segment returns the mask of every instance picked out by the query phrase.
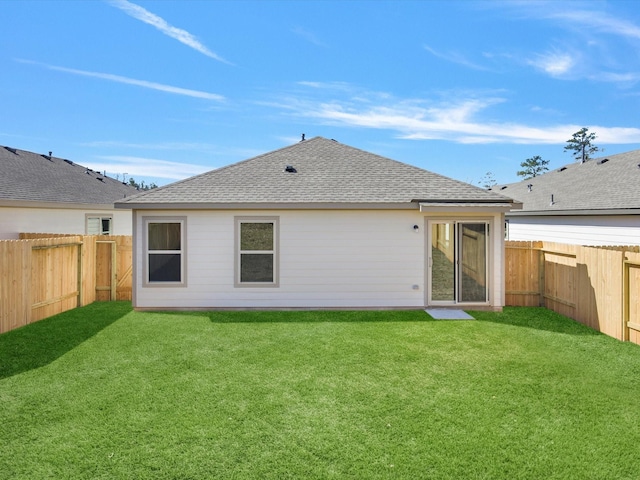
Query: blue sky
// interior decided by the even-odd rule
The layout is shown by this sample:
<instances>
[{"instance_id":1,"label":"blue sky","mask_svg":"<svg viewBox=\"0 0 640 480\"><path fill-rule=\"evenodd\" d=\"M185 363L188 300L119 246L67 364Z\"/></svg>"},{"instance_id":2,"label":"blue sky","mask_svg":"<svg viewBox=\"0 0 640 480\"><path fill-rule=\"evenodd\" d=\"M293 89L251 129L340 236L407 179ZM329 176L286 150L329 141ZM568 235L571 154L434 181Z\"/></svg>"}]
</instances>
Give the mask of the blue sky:
<instances>
[{"instance_id":1,"label":"blue sky","mask_svg":"<svg viewBox=\"0 0 640 480\"><path fill-rule=\"evenodd\" d=\"M477 185L489 171L498 183L516 182L521 161L538 154L554 168L574 161L563 149L571 135L584 126L597 135L595 143L608 155L640 148L640 7L635 1L510 1L186 1L54 1L1 1L0 56L5 69L0 78L0 145L60 156L108 174L161 185L295 143L304 132L308 139L319 135Z\"/></svg>"}]
</instances>

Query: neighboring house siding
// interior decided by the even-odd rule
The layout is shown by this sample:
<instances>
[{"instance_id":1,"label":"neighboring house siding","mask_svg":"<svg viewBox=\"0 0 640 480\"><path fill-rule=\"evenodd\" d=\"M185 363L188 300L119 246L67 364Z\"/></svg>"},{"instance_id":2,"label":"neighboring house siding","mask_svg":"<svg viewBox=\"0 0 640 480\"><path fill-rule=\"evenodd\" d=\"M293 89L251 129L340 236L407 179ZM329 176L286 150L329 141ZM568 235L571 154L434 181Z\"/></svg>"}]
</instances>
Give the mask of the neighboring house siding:
<instances>
[{"instance_id":1,"label":"neighboring house siding","mask_svg":"<svg viewBox=\"0 0 640 480\"><path fill-rule=\"evenodd\" d=\"M132 231L131 212L127 211L99 209L26 208L20 207L0 207L0 239L17 239L20 233L53 233L86 234L86 214L92 214L103 216L112 216L112 235L131 235Z\"/></svg>"},{"instance_id":2,"label":"neighboring house siding","mask_svg":"<svg viewBox=\"0 0 640 480\"><path fill-rule=\"evenodd\" d=\"M508 240L523 241L550 241L562 243L584 245L640 245L640 216L628 215L611 215L609 216L539 216L535 217L517 216L509 216Z\"/></svg>"},{"instance_id":3,"label":"neighboring house siding","mask_svg":"<svg viewBox=\"0 0 640 480\"><path fill-rule=\"evenodd\" d=\"M186 211L174 210L160 211L136 211L135 279L135 307L142 308L410 308L422 308L425 304L425 267L426 215L415 211L333 210ZM235 217L277 217L279 226L279 283L277 287L235 287ZM185 285L143 285L145 251L143 219L156 218L186 217ZM498 306L503 304L501 263L492 268L492 304ZM500 260L502 244L502 215L485 217L493 220L492 226L499 234L491 250L491 258Z\"/></svg>"}]
</instances>

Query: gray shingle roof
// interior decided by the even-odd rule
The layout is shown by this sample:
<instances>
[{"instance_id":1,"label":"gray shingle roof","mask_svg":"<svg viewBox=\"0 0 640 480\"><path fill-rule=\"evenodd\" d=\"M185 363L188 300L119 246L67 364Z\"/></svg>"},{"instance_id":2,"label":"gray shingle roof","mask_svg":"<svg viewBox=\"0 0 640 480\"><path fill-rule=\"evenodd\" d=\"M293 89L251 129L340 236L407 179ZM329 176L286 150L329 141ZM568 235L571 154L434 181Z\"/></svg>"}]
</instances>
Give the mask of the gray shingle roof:
<instances>
[{"instance_id":1,"label":"gray shingle roof","mask_svg":"<svg viewBox=\"0 0 640 480\"><path fill-rule=\"evenodd\" d=\"M540 212L544 214L569 211L618 210L622 213L629 209L640 209L640 149L630 152L603 157L587 161L583 164L573 163L530 179L504 186L497 186L492 189L523 202L523 210L515 214L523 215L527 212ZM527 191L530 184L532 191ZM550 201L553 194L553 205Z\"/></svg>"},{"instance_id":2,"label":"gray shingle roof","mask_svg":"<svg viewBox=\"0 0 640 480\"><path fill-rule=\"evenodd\" d=\"M358 149L321 137L316 137L296 144L144 193L131 200L123 200L117 203L122 208L149 208L153 205L169 206L179 204L192 207L217 206L244 204L280 204L284 205L301 204L405 204L414 201L478 203L488 202L506 204L511 202L510 198L406 164ZM294 167L296 173L285 171L286 166Z\"/></svg>"},{"instance_id":3,"label":"gray shingle roof","mask_svg":"<svg viewBox=\"0 0 640 480\"><path fill-rule=\"evenodd\" d=\"M114 179L101 175L71 161L7 147L0 147L0 200L74 204L113 204L116 200L139 193L135 188Z\"/></svg>"}]
</instances>

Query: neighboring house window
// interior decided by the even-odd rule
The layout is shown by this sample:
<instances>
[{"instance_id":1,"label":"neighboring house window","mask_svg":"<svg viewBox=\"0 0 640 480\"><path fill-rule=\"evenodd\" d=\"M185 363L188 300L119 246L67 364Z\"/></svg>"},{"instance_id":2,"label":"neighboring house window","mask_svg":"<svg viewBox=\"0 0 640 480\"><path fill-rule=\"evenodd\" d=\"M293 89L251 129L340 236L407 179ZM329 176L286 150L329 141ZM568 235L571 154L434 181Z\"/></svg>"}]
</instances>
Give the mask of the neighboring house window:
<instances>
[{"instance_id":1,"label":"neighboring house window","mask_svg":"<svg viewBox=\"0 0 640 480\"><path fill-rule=\"evenodd\" d=\"M236 217L236 286L268 286L273 287L278 286L278 252L279 222L277 217Z\"/></svg>"},{"instance_id":2,"label":"neighboring house window","mask_svg":"<svg viewBox=\"0 0 640 480\"><path fill-rule=\"evenodd\" d=\"M509 240L509 220L505 220L505 240Z\"/></svg>"},{"instance_id":3,"label":"neighboring house window","mask_svg":"<svg viewBox=\"0 0 640 480\"><path fill-rule=\"evenodd\" d=\"M87 235L112 235L112 224L113 220L111 216L87 215L86 228Z\"/></svg>"},{"instance_id":4,"label":"neighboring house window","mask_svg":"<svg viewBox=\"0 0 640 480\"><path fill-rule=\"evenodd\" d=\"M146 263L146 279L148 284L185 284L185 219L145 218L146 244L145 255Z\"/></svg>"}]
</instances>

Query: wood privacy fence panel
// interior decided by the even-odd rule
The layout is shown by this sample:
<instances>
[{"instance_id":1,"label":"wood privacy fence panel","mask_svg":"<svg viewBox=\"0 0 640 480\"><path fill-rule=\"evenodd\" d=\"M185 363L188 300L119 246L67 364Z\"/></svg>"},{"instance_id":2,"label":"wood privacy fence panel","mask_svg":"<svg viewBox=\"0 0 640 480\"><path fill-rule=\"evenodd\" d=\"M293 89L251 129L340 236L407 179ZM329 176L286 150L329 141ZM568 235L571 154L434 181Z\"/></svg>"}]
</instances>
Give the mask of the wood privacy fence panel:
<instances>
[{"instance_id":1,"label":"wood privacy fence panel","mask_svg":"<svg viewBox=\"0 0 640 480\"><path fill-rule=\"evenodd\" d=\"M542 247L542 242L508 241L505 245L505 304L511 306L541 306L540 291L541 284L540 279L540 258L539 251Z\"/></svg>"},{"instance_id":2,"label":"wood privacy fence panel","mask_svg":"<svg viewBox=\"0 0 640 480\"><path fill-rule=\"evenodd\" d=\"M58 313L99 300L131 300L132 241L130 236L73 236L42 234L21 234L21 240L0 241L0 334Z\"/></svg>"},{"instance_id":3,"label":"wood privacy fence panel","mask_svg":"<svg viewBox=\"0 0 640 480\"><path fill-rule=\"evenodd\" d=\"M82 304L81 297L82 242L79 237L67 237L61 242L56 239L31 240L30 279L30 294L31 322L39 320L76 307ZM26 277L24 282L28 284L29 280Z\"/></svg>"},{"instance_id":4,"label":"wood privacy fence panel","mask_svg":"<svg viewBox=\"0 0 640 480\"><path fill-rule=\"evenodd\" d=\"M505 304L509 306L544 306L615 338L640 344L640 254L637 247L589 247L548 242L509 242L505 242Z\"/></svg>"},{"instance_id":5,"label":"wood privacy fence panel","mask_svg":"<svg viewBox=\"0 0 640 480\"><path fill-rule=\"evenodd\" d=\"M16 240L0 241L0 333L20 327L30 322L31 314L30 291L30 281L31 270L30 266L31 246L26 242Z\"/></svg>"}]
</instances>

